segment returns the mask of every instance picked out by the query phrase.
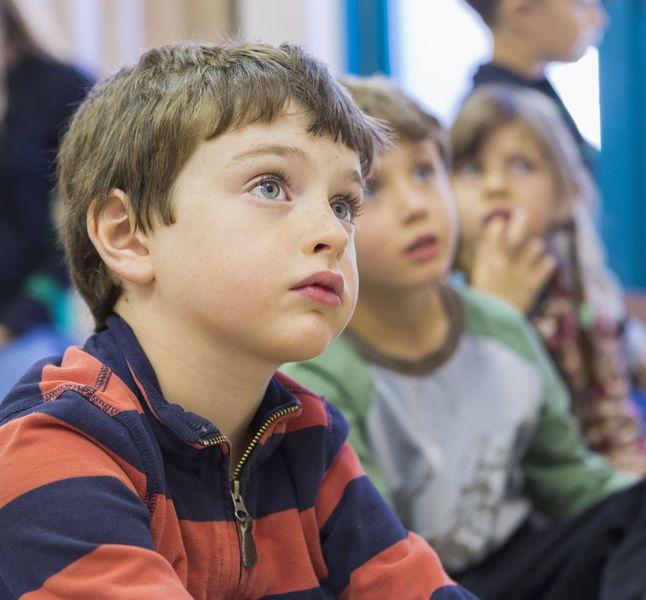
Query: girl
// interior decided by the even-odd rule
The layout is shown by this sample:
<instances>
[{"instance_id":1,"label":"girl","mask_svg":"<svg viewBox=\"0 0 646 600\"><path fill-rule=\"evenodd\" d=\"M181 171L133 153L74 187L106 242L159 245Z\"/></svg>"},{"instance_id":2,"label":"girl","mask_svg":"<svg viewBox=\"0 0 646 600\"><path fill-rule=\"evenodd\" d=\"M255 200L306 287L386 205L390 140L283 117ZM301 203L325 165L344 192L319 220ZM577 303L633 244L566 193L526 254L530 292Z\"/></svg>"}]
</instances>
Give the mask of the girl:
<instances>
[{"instance_id":1,"label":"girl","mask_svg":"<svg viewBox=\"0 0 646 600\"><path fill-rule=\"evenodd\" d=\"M628 342L623 298L617 281L605 265L604 252L592 218L597 200L595 187L570 135L553 105L535 92L500 86L482 86L464 103L451 131L454 152L453 183L460 220L462 238L456 262L474 288L499 296L526 313L538 331L572 393L572 409L591 448L606 455L617 468L639 474L646 474L646 442L639 412L631 399L631 376L628 360ZM640 373L645 362L635 357L633 368Z\"/></svg>"}]
</instances>

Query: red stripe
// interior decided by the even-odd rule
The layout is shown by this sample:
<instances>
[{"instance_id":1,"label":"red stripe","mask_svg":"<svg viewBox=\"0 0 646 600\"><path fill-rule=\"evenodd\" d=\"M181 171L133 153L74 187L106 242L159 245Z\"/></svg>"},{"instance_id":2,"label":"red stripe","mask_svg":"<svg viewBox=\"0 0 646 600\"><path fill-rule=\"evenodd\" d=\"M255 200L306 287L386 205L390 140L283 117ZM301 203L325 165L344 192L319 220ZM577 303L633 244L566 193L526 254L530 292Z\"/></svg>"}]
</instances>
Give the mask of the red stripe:
<instances>
[{"instance_id":1,"label":"red stripe","mask_svg":"<svg viewBox=\"0 0 646 600\"><path fill-rule=\"evenodd\" d=\"M103 545L68 566L45 581L41 588L21 596L22 600L57 600L61 598L89 598L93 597L106 598L116 597L139 598L166 598L190 600L192 597L184 587L171 567L158 553L146 549L120 545Z\"/></svg>"},{"instance_id":2,"label":"red stripe","mask_svg":"<svg viewBox=\"0 0 646 600\"><path fill-rule=\"evenodd\" d=\"M353 480L365 474L355 452L347 442L341 448L335 459L323 478L316 504L317 519L319 528L322 528L338 504L342 497L346 486Z\"/></svg>"},{"instance_id":3,"label":"red stripe","mask_svg":"<svg viewBox=\"0 0 646 600\"><path fill-rule=\"evenodd\" d=\"M231 522L218 522L214 521L198 522L179 520L185 552L190 559L188 566L188 589L193 597L200 598L213 597L214 590L217 590L217 596L225 598L234 597L238 584L238 578L240 571L237 530L235 524Z\"/></svg>"},{"instance_id":4,"label":"red stripe","mask_svg":"<svg viewBox=\"0 0 646 600\"><path fill-rule=\"evenodd\" d=\"M255 584L252 598L258 598L268 595L279 595L319 587L319 579L327 577L327 571L320 546L319 535L313 508L301 514L295 508L262 517L254 523L254 535L258 549L258 563L255 569Z\"/></svg>"},{"instance_id":5,"label":"red stripe","mask_svg":"<svg viewBox=\"0 0 646 600\"><path fill-rule=\"evenodd\" d=\"M71 478L89 476L105 476L117 478L136 494L147 488L145 475L122 458L64 421L43 413L34 413L3 425L0 430L0 507L32 489L51 483ZM47 440L46 446L42 440Z\"/></svg>"},{"instance_id":6,"label":"red stripe","mask_svg":"<svg viewBox=\"0 0 646 600\"><path fill-rule=\"evenodd\" d=\"M369 560L353 572L349 584L340 596L338 600L347 600L351 598L402 598L402 590L406 590L405 598L429 598L434 591L442 587L456 585L445 572L436 554L424 540L414 533L410 533L408 538L396 543Z\"/></svg>"},{"instance_id":7,"label":"red stripe","mask_svg":"<svg viewBox=\"0 0 646 600\"><path fill-rule=\"evenodd\" d=\"M133 393L113 372L94 357L78 347L70 347L65 352L60 366L50 364L43 367L39 385L44 401L52 401L66 391L72 389L83 395L103 410L109 414L132 410L142 413L142 409Z\"/></svg>"}]
</instances>

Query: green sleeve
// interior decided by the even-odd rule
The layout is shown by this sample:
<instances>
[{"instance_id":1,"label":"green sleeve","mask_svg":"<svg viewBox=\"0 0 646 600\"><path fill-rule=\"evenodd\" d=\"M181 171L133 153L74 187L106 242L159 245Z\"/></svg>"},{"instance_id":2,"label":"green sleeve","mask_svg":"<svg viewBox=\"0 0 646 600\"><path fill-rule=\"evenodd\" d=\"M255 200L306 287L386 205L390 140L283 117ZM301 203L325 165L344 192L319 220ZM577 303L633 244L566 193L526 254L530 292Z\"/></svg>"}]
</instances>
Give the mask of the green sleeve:
<instances>
[{"instance_id":1,"label":"green sleeve","mask_svg":"<svg viewBox=\"0 0 646 600\"><path fill-rule=\"evenodd\" d=\"M280 370L304 386L323 396L340 410L349 423L349 435L348 440L358 455L364 469L368 476L386 499L389 499L389 494L383 477L374 461L367 442L366 421L373 398L373 379L368 366L353 348L350 343L341 337L334 341L322 355L314 359L299 363L287 363Z\"/></svg>"},{"instance_id":2,"label":"green sleeve","mask_svg":"<svg viewBox=\"0 0 646 600\"><path fill-rule=\"evenodd\" d=\"M530 341L543 377L545 388L544 401L533 440L523 460L527 491L540 509L554 518L562 519L575 514L611 493L627 487L636 480L630 476L617 472L600 456L588 450L577 425L569 410L570 396L542 346L531 331Z\"/></svg>"}]
</instances>

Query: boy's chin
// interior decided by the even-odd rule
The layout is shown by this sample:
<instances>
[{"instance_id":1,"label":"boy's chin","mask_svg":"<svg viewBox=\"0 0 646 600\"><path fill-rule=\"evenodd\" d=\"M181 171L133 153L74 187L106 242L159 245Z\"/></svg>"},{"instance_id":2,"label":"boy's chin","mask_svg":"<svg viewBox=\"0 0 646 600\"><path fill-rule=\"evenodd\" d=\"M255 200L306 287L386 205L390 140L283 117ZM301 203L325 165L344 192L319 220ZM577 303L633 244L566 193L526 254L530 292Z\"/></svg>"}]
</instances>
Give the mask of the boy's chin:
<instances>
[{"instance_id":1,"label":"boy's chin","mask_svg":"<svg viewBox=\"0 0 646 600\"><path fill-rule=\"evenodd\" d=\"M312 359L318 356L324 352L332 341L336 338L331 334L327 336L320 335L316 336L305 337L296 343L290 345L290 348L286 349L281 358L283 362L300 362Z\"/></svg>"}]
</instances>

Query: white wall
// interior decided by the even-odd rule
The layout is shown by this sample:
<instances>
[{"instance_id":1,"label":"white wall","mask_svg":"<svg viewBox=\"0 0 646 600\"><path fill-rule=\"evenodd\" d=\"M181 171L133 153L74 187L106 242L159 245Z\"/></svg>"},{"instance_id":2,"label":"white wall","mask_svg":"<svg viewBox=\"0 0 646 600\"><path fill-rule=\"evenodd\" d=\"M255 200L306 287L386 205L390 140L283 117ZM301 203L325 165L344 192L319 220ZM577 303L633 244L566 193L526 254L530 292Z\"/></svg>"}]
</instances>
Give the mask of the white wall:
<instances>
[{"instance_id":1,"label":"white wall","mask_svg":"<svg viewBox=\"0 0 646 600\"><path fill-rule=\"evenodd\" d=\"M471 76L477 65L488 59L491 53L491 41L489 33L475 13L461 0L392 0L397 20L393 24L393 37L398 47L394 69L394 76L402 87L438 116L446 125L451 123L462 99L470 87ZM594 144L600 145L600 123L597 49L591 49L581 60L573 64L552 66L548 73L583 134Z\"/></svg>"},{"instance_id":2,"label":"white wall","mask_svg":"<svg viewBox=\"0 0 646 600\"><path fill-rule=\"evenodd\" d=\"M334 71L340 72L345 68L346 60L344 0L237 0L237 14L240 27L240 35L244 40L261 41L277 44L287 41L305 45L318 57L327 62Z\"/></svg>"}]
</instances>

